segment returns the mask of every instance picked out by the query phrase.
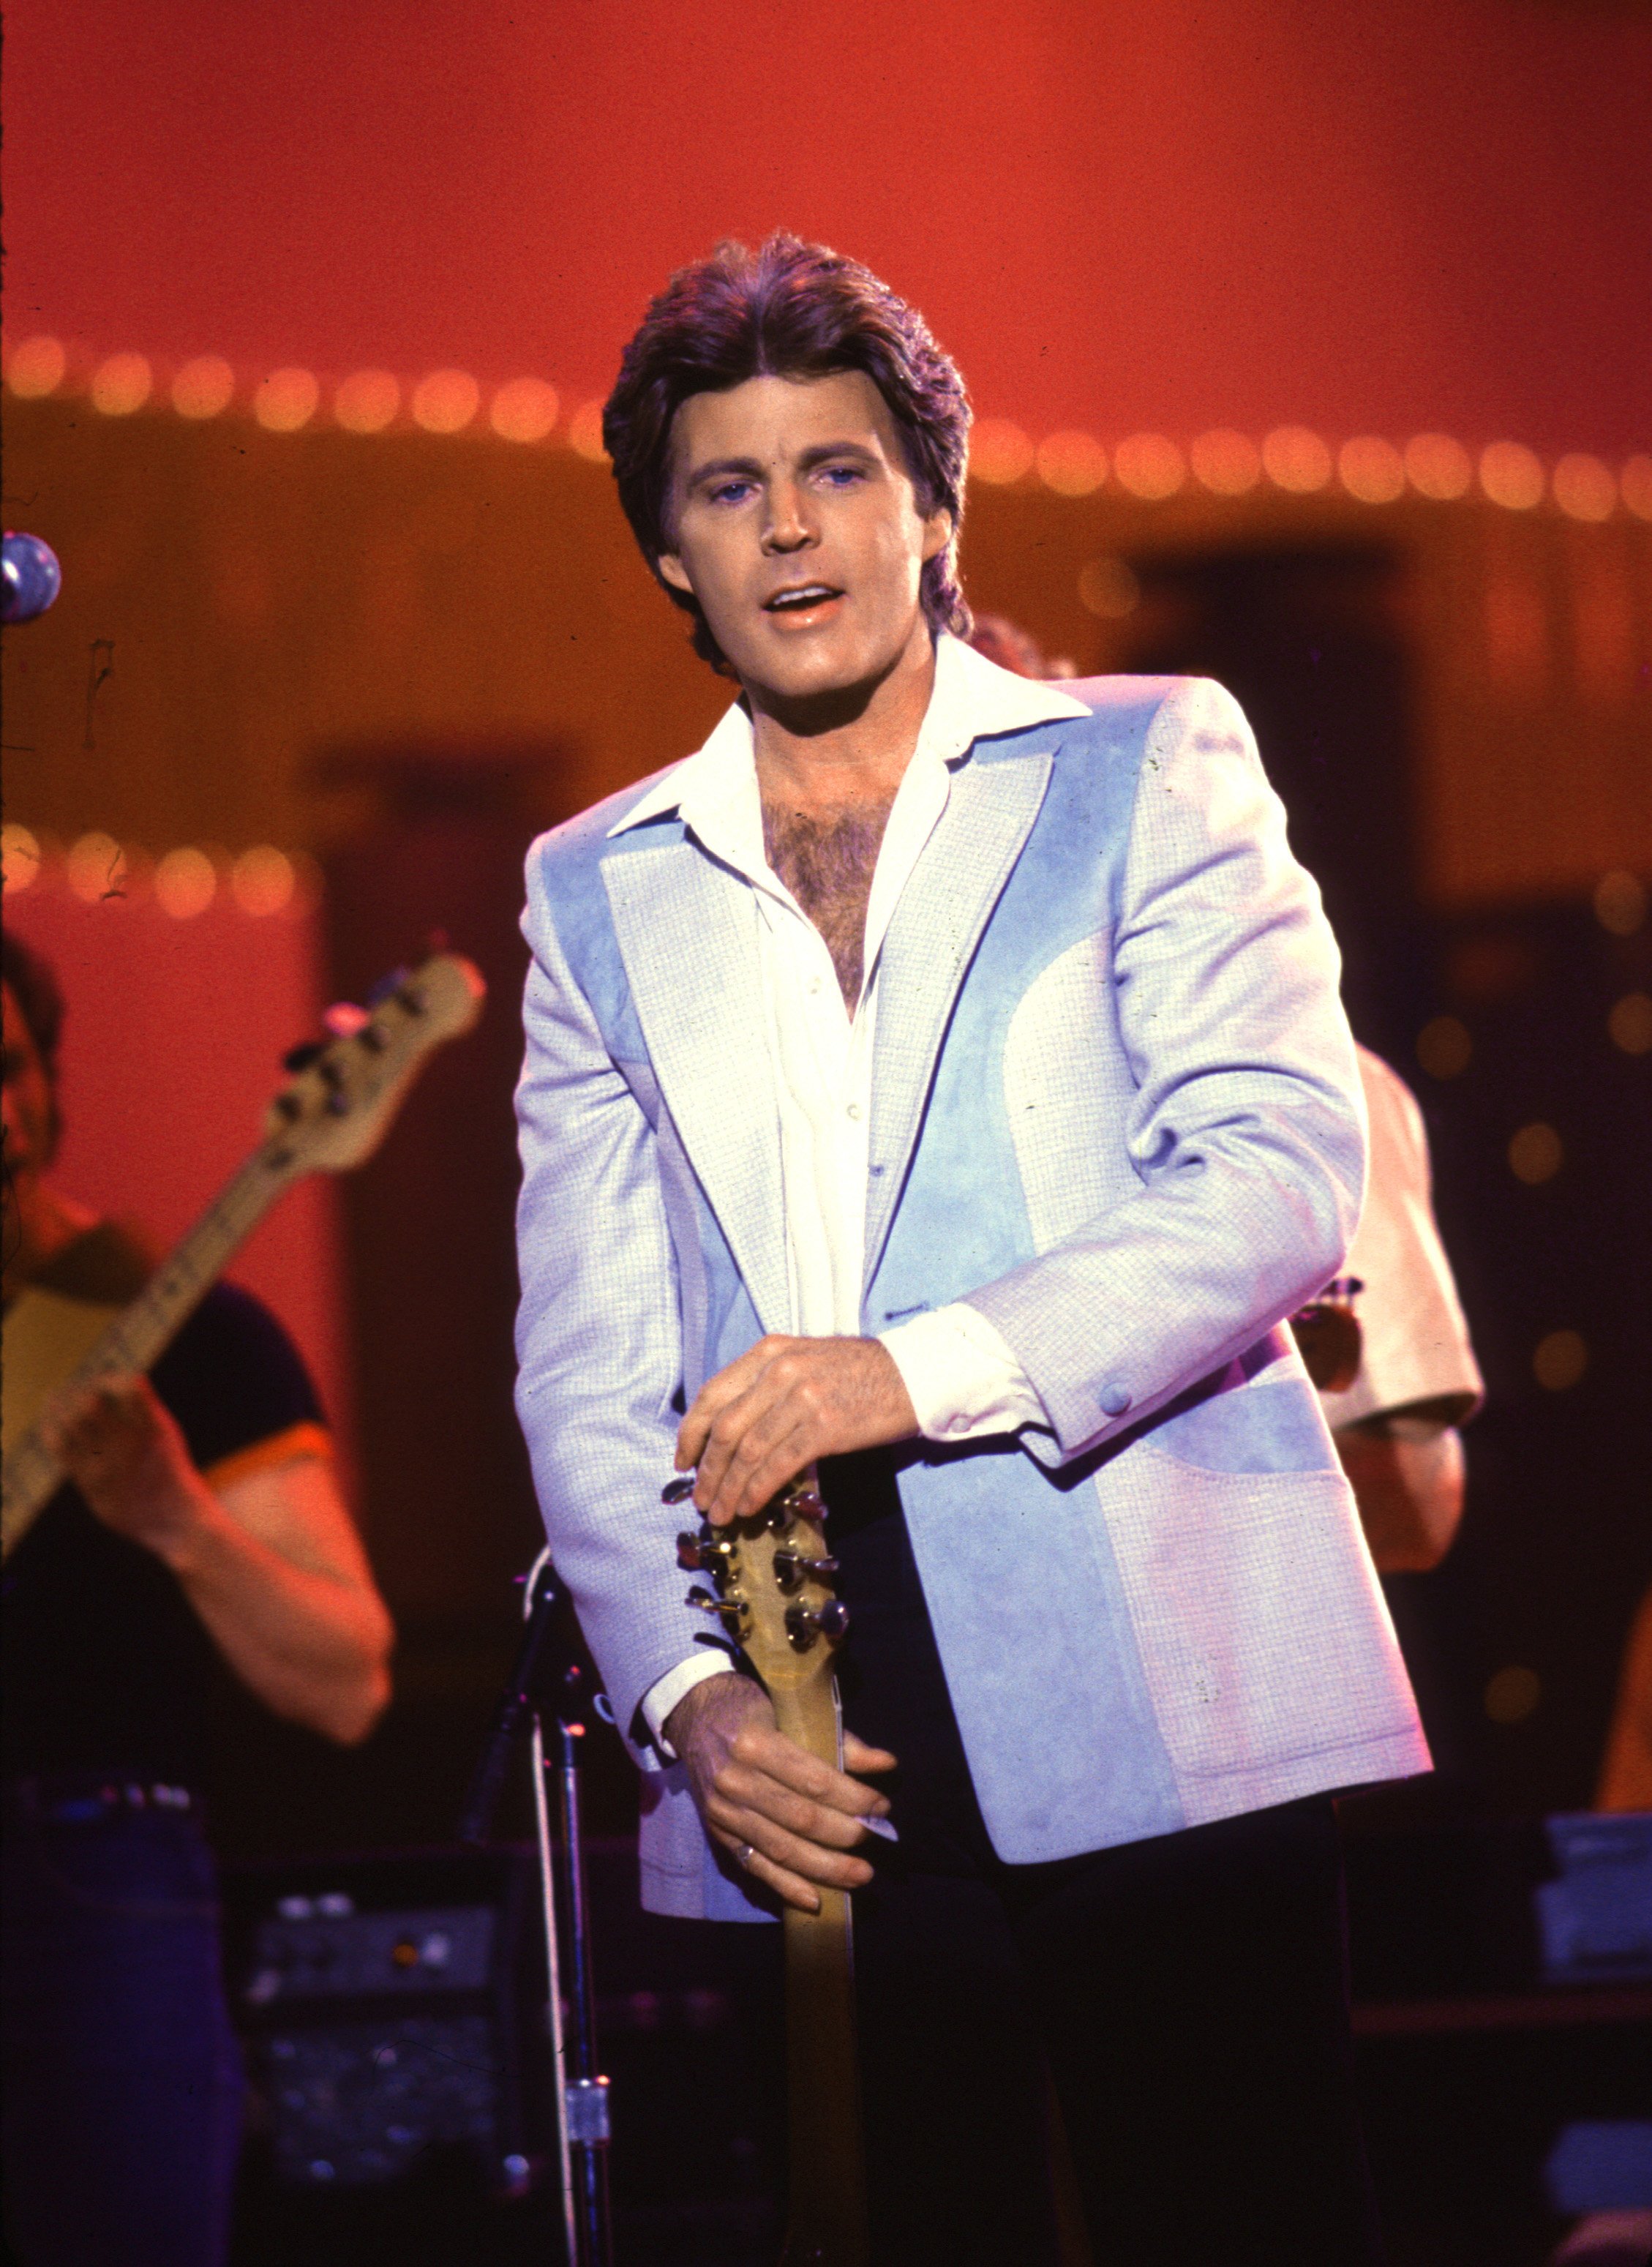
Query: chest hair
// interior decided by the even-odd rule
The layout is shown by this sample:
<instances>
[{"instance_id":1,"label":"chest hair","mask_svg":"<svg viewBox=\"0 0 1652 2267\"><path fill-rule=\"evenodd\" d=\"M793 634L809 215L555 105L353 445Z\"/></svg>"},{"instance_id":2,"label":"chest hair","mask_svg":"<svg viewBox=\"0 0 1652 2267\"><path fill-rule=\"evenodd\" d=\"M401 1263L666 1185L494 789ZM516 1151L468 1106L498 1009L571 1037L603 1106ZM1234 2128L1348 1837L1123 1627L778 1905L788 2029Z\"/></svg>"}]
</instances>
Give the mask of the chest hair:
<instances>
[{"instance_id":1,"label":"chest hair","mask_svg":"<svg viewBox=\"0 0 1652 2267\"><path fill-rule=\"evenodd\" d=\"M875 866L893 796L852 804L822 818L764 802L764 845L771 866L822 935L830 954L845 1003L852 1014L863 984L866 914Z\"/></svg>"}]
</instances>

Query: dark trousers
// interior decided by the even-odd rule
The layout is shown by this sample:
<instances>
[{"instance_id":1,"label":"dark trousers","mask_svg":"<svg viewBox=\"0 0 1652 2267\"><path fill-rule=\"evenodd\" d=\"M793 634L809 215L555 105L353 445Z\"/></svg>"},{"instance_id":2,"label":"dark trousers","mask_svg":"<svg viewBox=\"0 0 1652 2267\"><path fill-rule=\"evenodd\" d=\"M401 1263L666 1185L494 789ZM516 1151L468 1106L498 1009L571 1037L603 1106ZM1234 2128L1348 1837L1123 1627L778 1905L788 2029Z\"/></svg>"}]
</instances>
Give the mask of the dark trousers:
<instances>
[{"instance_id":1,"label":"dark trousers","mask_svg":"<svg viewBox=\"0 0 1652 2267\"><path fill-rule=\"evenodd\" d=\"M0 2048L5 2232L18 2267L218 2267L224 2256L240 2125L242 2080L220 1977L218 1913L211 1856L191 1816L62 1798L28 1784L9 1794L5 1808Z\"/></svg>"},{"instance_id":2,"label":"dark trousers","mask_svg":"<svg viewBox=\"0 0 1652 2267\"><path fill-rule=\"evenodd\" d=\"M994 1855L974 1794L888 1465L856 1457L822 1471L852 1628L839 1663L846 1725L901 1758L891 1788L899 1845L867 1845L877 1878L855 1897L855 1946L869 2180L880 2267L1042 2266L1057 2257L1047 2125L1052 2079L1097 2267L1372 2267L1382 2259L1352 2084L1338 1832L1330 1799L1322 1797L1048 1865L1009 1866ZM1061 1696L1050 1694L1050 1738L1062 1737Z\"/></svg>"}]
</instances>

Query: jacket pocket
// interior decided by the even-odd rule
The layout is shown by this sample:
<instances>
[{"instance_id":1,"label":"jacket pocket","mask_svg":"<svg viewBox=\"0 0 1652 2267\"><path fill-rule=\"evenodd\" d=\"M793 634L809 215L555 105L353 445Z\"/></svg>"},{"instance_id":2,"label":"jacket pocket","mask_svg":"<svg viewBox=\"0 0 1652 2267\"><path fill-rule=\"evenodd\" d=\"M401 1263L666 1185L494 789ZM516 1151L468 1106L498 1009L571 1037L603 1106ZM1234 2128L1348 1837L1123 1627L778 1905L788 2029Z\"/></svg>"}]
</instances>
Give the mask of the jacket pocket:
<instances>
[{"instance_id":1,"label":"jacket pocket","mask_svg":"<svg viewBox=\"0 0 1652 2267\"><path fill-rule=\"evenodd\" d=\"M1094 1492L1110 1535L1160 1732L1178 1775L1223 1776L1391 1737L1414 1728L1415 1710L1383 1596L1362 1540L1349 1489L1340 1471L1225 1473L1202 1470L1140 1443L1095 1475Z\"/></svg>"}]
</instances>

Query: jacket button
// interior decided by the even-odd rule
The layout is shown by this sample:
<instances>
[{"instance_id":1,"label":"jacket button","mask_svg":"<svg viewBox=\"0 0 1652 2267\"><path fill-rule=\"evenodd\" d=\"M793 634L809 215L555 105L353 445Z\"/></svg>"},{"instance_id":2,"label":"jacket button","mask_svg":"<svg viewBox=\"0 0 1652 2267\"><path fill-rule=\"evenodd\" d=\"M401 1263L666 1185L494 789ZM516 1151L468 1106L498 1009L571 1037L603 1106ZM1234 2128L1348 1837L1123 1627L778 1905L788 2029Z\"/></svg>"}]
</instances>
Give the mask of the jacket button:
<instances>
[{"instance_id":1,"label":"jacket button","mask_svg":"<svg viewBox=\"0 0 1652 2267\"><path fill-rule=\"evenodd\" d=\"M1129 1390L1118 1383L1103 1386L1100 1394L1100 1405L1108 1417L1115 1418L1125 1412L1131 1405L1132 1396Z\"/></svg>"}]
</instances>

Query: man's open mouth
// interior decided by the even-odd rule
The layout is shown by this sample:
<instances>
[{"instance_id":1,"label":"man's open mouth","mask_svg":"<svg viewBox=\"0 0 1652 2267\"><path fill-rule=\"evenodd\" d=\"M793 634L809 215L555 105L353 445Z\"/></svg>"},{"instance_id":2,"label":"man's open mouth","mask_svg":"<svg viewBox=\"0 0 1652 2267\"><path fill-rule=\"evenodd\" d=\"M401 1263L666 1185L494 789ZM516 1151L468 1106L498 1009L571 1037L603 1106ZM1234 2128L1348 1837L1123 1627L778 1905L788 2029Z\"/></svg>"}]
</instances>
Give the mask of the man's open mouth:
<instances>
[{"instance_id":1,"label":"man's open mouth","mask_svg":"<svg viewBox=\"0 0 1652 2267\"><path fill-rule=\"evenodd\" d=\"M764 610L776 613L801 612L842 596L842 591L836 587L816 583L780 591L764 603Z\"/></svg>"}]
</instances>

